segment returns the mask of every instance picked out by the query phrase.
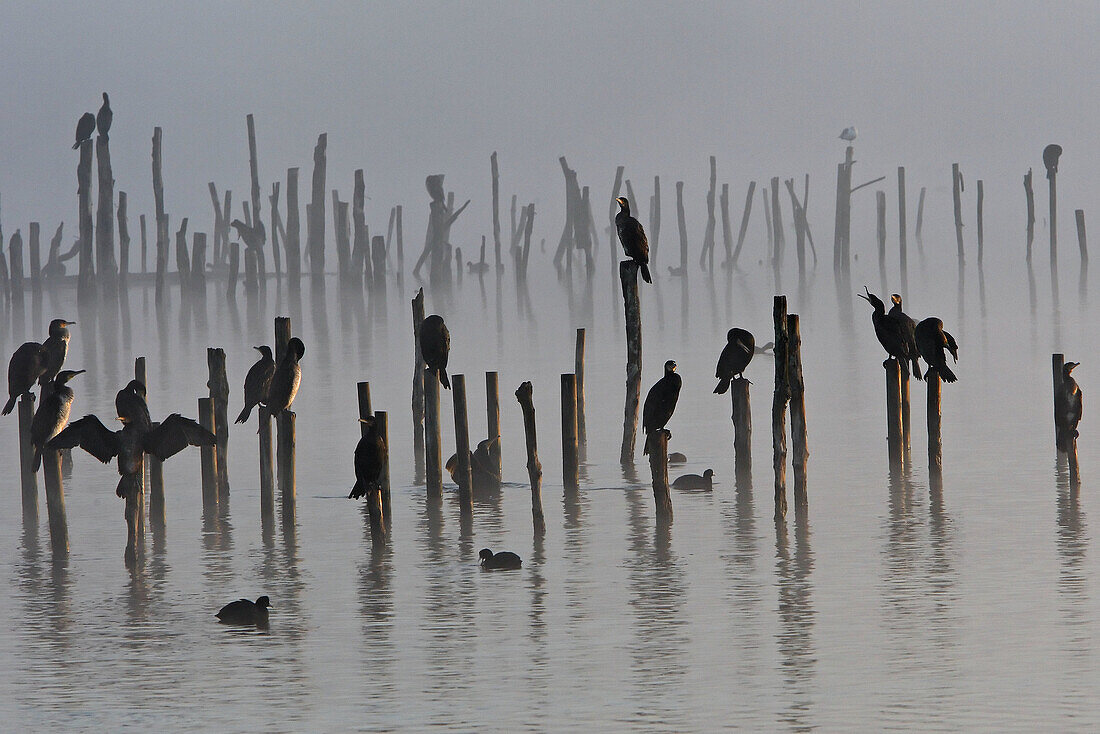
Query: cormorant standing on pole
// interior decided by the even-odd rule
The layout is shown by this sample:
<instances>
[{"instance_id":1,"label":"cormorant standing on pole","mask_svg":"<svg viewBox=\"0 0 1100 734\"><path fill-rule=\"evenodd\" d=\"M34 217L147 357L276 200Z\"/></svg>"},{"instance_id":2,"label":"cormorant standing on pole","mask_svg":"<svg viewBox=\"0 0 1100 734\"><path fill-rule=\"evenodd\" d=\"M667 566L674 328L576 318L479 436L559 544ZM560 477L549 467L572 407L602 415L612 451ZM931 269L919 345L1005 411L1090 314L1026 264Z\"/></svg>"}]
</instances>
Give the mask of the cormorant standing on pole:
<instances>
[{"instance_id":1,"label":"cormorant standing on pole","mask_svg":"<svg viewBox=\"0 0 1100 734\"><path fill-rule=\"evenodd\" d=\"M108 134L113 118L113 113L109 101L108 95L105 91L102 95L103 103L96 117L96 128L105 140L109 138Z\"/></svg>"},{"instance_id":2,"label":"cormorant standing on pole","mask_svg":"<svg viewBox=\"0 0 1100 734\"><path fill-rule=\"evenodd\" d=\"M289 410L294 400L301 381L301 369L299 362L305 352L304 343L297 337L293 337L288 341L286 353L273 371L268 392L266 406L273 417L277 416L284 410Z\"/></svg>"},{"instance_id":3,"label":"cormorant standing on pole","mask_svg":"<svg viewBox=\"0 0 1100 734\"><path fill-rule=\"evenodd\" d=\"M433 314L425 318L421 325L419 335L421 352L427 366L438 374L441 385L446 389L450 389L450 383L446 370L448 362L450 342L449 332L441 316Z\"/></svg>"},{"instance_id":4,"label":"cormorant standing on pole","mask_svg":"<svg viewBox=\"0 0 1100 734\"><path fill-rule=\"evenodd\" d=\"M652 283L649 267L649 247L647 237L640 222L630 214L630 208L628 200L624 197L619 197L615 200L621 208L615 217L617 234L627 256L631 258L638 264L643 280L648 283Z\"/></svg>"},{"instance_id":5,"label":"cormorant standing on pole","mask_svg":"<svg viewBox=\"0 0 1100 734\"><path fill-rule=\"evenodd\" d=\"M1070 452L1073 447L1073 442L1078 436L1077 426L1082 416L1083 403L1082 398L1082 392L1071 373L1080 363L1074 362L1066 362L1063 366L1063 373L1061 391L1058 402L1061 413L1058 428L1057 445L1059 450L1065 453Z\"/></svg>"},{"instance_id":6,"label":"cormorant standing on pole","mask_svg":"<svg viewBox=\"0 0 1100 734\"><path fill-rule=\"evenodd\" d=\"M715 377L721 380L713 392L717 394L725 394L729 388L732 379L739 376L743 376L743 372L755 354L755 340L753 335L745 329L733 328L727 332L727 344L724 348L718 360Z\"/></svg>"},{"instance_id":7,"label":"cormorant standing on pole","mask_svg":"<svg viewBox=\"0 0 1100 734\"><path fill-rule=\"evenodd\" d=\"M653 432L664 429L674 412L682 384L682 378L675 371L677 366L675 361L670 360L665 363L664 376L655 383L649 391L644 402L642 414L643 420L643 428L646 438L643 454L650 454L649 437Z\"/></svg>"},{"instance_id":8,"label":"cormorant standing on pole","mask_svg":"<svg viewBox=\"0 0 1100 734\"><path fill-rule=\"evenodd\" d=\"M903 379L908 377L910 361L916 367L918 355L912 334L908 331L905 323L900 318L890 318L886 312L883 302L875 295L865 287L866 294L856 294L868 301L874 308L872 319L876 335L880 343L890 356L898 360Z\"/></svg>"},{"instance_id":9,"label":"cormorant standing on pole","mask_svg":"<svg viewBox=\"0 0 1100 734\"><path fill-rule=\"evenodd\" d=\"M9 398L0 415L6 415L12 412L19 397L24 394L29 393L35 383L47 368L48 356L46 349L42 344L35 342L26 342L17 349L9 361L8 376L8 390Z\"/></svg>"},{"instance_id":10,"label":"cormorant standing on pole","mask_svg":"<svg viewBox=\"0 0 1100 734\"><path fill-rule=\"evenodd\" d=\"M944 330L942 321L935 317L930 317L919 322L915 328L915 342L920 355L928 365L928 369L933 370L947 383L954 383L958 378L947 365L945 350L950 352L955 362L957 362L958 346L953 336Z\"/></svg>"},{"instance_id":11,"label":"cormorant standing on pole","mask_svg":"<svg viewBox=\"0 0 1100 734\"><path fill-rule=\"evenodd\" d=\"M385 465L388 453L385 441L377 428L375 418L373 416L360 420L366 427L366 432L360 439L355 450L354 459L354 465L356 480L348 498L357 499L366 496L368 492L381 489L380 483L382 471Z\"/></svg>"},{"instance_id":12,"label":"cormorant standing on pole","mask_svg":"<svg viewBox=\"0 0 1100 734\"><path fill-rule=\"evenodd\" d=\"M96 128L96 117L90 112L86 112L81 117L78 122L75 135L75 142L73 146L74 150L79 149L82 143L90 139Z\"/></svg>"},{"instance_id":13,"label":"cormorant standing on pole","mask_svg":"<svg viewBox=\"0 0 1100 734\"><path fill-rule=\"evenodd\" d=\"M73 377L86 371L84 370L65 370L57 373L52 383L50 391L42 400L32 419L30 433L32 443L34 447L33 470L37 472L41 465L41 453L46 443L64 429L68 422L75 393L66 383Z\"/></svg>"},{"instance_id":14,"label":"cormorant standing on pole","mask_svg":"<svg viewBox=\"0 0 1100 734\"><path fill-rule=\"evenodd\" d=\"M270 385L275 368L271 348L265 345L253 347L261 353L260 359L249 369L244 382L244 406L235 423L246 423L254 407L266 402Z\"/></svg>"},{"instance_id":15,"label":"cormorant standing on pole","mask_svg":"<svg viewBox=\"0 0 1100 734\"><path fill-rule=\"evenodd\" d=\"M151 429L152 423L146 400L147 395L146 386L140 381L134 378L126 386L116 393L115 405L117 418L125 424L132 423L146 430Z\"/></svg>"}]
</instances>

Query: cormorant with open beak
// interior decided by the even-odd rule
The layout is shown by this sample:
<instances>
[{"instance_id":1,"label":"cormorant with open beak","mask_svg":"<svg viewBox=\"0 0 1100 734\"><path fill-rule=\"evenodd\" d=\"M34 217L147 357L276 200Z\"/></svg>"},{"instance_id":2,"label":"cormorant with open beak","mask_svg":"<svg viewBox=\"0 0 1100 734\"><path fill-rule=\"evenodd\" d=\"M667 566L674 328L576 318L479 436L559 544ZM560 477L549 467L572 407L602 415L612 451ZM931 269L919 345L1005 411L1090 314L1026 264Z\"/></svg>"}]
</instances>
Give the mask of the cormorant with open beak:
<instances>
[{"instance_id":1,"label":"cormorant with open beak","mask_svg":"<svg viewBox=\"0 0 1100 734\"><path fill-rule=\"evenodd\" d=\"M907 378L909 373L908 366L910 362L914 365L919 377L919 367L917 363L918 353L916 349L914 339L901 319L892 318L887 314L883 302L875 295L865 287L866 294L856 294L868 301L874 309L872 320L877 338L887 353L893 358L898 360L903 378Z\"/></svg>"}]
</instances>

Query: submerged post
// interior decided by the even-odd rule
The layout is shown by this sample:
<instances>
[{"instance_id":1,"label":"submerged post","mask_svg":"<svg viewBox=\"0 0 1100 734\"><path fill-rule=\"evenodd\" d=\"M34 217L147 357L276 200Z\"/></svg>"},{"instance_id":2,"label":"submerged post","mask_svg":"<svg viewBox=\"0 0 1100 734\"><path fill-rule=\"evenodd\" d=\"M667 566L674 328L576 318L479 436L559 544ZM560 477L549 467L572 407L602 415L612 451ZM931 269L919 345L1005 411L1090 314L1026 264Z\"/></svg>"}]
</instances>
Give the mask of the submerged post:
<instances>
[{"instance_id":1,"label":"submerged post","mask_svg":"<svg viewBox=\"0 0 1100 734\"><path fill-rule=\"evenodd\" d=\"M32 468L34 448L31 439L31 425L34 413L35 397L31 394L25 394L19 399L18 406L19 457L22 494L22 507L24 520L32 519L37 523L38 511L37 486L36 475Z\"/></svg>"},{"instance_id":2,"label":"submerged post","mask_svg":"<svg viewBox=\"0 0 1100 734\"><path fill-rule=\"evenodd\" d=\"M274 461L272 437L271 415L266 406L261 405L258 409L258 419L259 423L258 432L261 505L261 514L265 516L273 514L274 510Z\"/></svg>"},{"instance_id":3,"label":"submerged post","mask_svg":"<svg viewBox=\"0 0 1100 734\"><path fill-rule=\"evenodd\" d=\"M412 301L412 318L415 361L412 383L412 391L411 406L413 422L414 474L417 482L422 481L425 469L425 402L424 377L425 365L419 341L419 333L421 325L425 318L425 312L423 288L420 288Z\"/></svg>"},{"instance_id":4,"label":"submerged post","mask_svg":"<svg viewBox=\"0 0 1100 734\"><path fill-rule=\"evenodd\" d=\"M577 399L576 411L579 460L586 461L587 447L586 414L585 399L585 352L586 330L578 327L576 336L575 359L576 393Z\"/></svg>"},{"instance_id":5,"label":"submerged post","mask_svg":"<svg viewBox=\"0 0 1100 734\"><path fill-rule=\"evenodd\" d=\"M204 512L216 506L218 502L218 486L216 446L200 446L202 495ZM198 415L200 426L216 434L216 426L213 402L211 398L198 398Z\"/></svg>"},{"instance_id":6,"label":"submerged post","mask_svg":"<svg viewBox=\"0 0 1100 734\"><path fill-rule=\"evenodd\" d=\"M532 518L535 533L540 535L545 532L545 523L541 498L542 468L538 455L535 416L533 401L533 388L531 382L526 381L517 388L515 394L523 415L525 433L527 457L527 466L531 487Z\"/></svg>"},{"instance_id":7,"label":"submerged post","mask_svg":"<svg viewBox=\"0 0 1100 734\"><path fill-rule=\"evenodd\" d=\"M651 433L646 439L650 450L649 456L656 515L660 521L671 522L673 518L673 511L669 487L668 474L668 444L669 432L665 429L660 429Z\"/></svg>"},{"instance_id":8,"label":"submerged post","mask_svg":"<svg viewBox=\"0 0 1100 734\"><path fill-rule=\"evenodd\" d=\"M464 374L456 374L451 377L457 462L455 478L459 488L459 495L461 512L468 515L472 513L472 468L470 464L470 451L465 378Z\"/></svg>"},{"instance_id":9,"label":"submerged post","mask_svg":"<svg viewBox=\"0 0 1100 734\"><path fill-rule=\"evenodd\" d=\"M502 477L502 456L500 430L500 417L498 373L494 372L485 372L486 396L487 431L487 438L491 441L490 460L494 476L498 478Z\"/></svg>"},{"instance_id":10,"label":"submerged post","mask_svg":"<svg viewBox=\"0 0 1100 734\"><path fill-rule=\"evenodd\" d=\"M228 496L229 492L227 449L229 437L228 410L229 386L226 369L226 354L223 348L207 348L209 378L208 386L213 404L216 445L217 490L219 498L223 495Z\"/></svg>"},{"instance_id":11,"label":"submerged post","mask_svg":"<svg viewBox=\"0 0 1100 734\"><path fill-rule=\"evenodd\" d=\"M61 468L61 452L54 450L45 450L42 455L42 462L52 549L55 554L64 554L68 552L69 547L64 499L64 492Z\"/></svg>"},{"instance_id":12,"label":"submerged post","mask_svg":"<svg viewBox=\"0 0 1100 734\"><path fill-rule=\"evenodd\" d=\"M899 362L892 357L883 362L886 378L887 424L888 451L891 468L901 468L903 459L903 435L901 401L901 374Z\"/></svg>"},{"instance_id":13,"label":"submerged post","mask_svg":"<svg viewBox=\"0 0 1100 734\"><path fill-rule=\"evenodd\" d=\"M941 396L942 381L938 372L934 369L929 369L925 375L925 379L927 390L927 419L928 441L928 466L930 478L937 479L942 475Z\"/></svg>"},{"instance_id":14,"label":"submerged post","mask_svg":"<svg viewBox=\"0 0 1100 734\"><path fill-rule=\"evenodd\" d=\"M576 386L576 376L572 374L561 374L561 381L562 457L563 465L563 483L566 491L577 491L579 484L578 443L576 409L577 405Z\"/></svg>"},{"instance_id":15,"label":"submerged post","mask_svg":"<svg viewBox=\"0 0 1100 734\"><path fill-rule=\"evenodd\" d=\"M626 395L624 413L623 436L620 455L621 464L633 463L637 429L641 384L641 361L642 339L640 302L638 286L638 265L632 259L619 262L619 272L624 302L627 352L626 377Z\"/></svg>"},{"instance_id":16,"label":"submerged post","mask_svg":"<svg viewBox=\"0 0 1100 734\"><path fill-rule=\"evenodd\" d=\"M391 488L389 455L388 416L387 411L376 411L374 415L376 429L387 448L380 478L381 485L380 492L381 512L388 534L388 529L392 523L391 510Z\"/></svg>"},{"instance_id":17,"label":"submerged post","mask_svg":"<svg viewBox=\"0 0 1100 734\"><path fill-rule=\"evenodd\" d=\"M786 463L787 451L786 428L786 411L790 393L787 370L788 364L787 304L785 295L778 295L773 297L773 309L775 373L772 408L772 431L775 515L776 520L784 518L787 510L786 489Z\"/></svg>"},{"instance_id":18,"label":"submerged post","mask_svg":"<svg viewBox=\"0 0 1100 734\"><path fill-rule=\"evenodd\" d=\"M752 431L749 388L750 382L742 376L731 381L732 420L734 427L735 475L739 478L746 478L751 477L751 435Z\"/></svg>"},{"instance_id":19,"label":"submerged post","mask_svg":"<svg viewBox=\"0 0 1100 734\"><path fill-rule=\"evenodd\" d=\"M440 418L440 385L438 376L432 369L425 367L421 373L424 397L424 422L426 475L427 495L429 499L442 499L442 472Z\"/></svg>"},{"instance_id":20,"label":"submerged post","mask_svg":"<svg viewBox=\"0 0 1100 734\"><path fill-rule=\"evenodd\" d=\"M790 395L791 436L793 455L794 495L796 506L805 506L807 502L807 469L809 452L804 393L804 384L801 357L801 344L799 316L790 313L787 317L787 339L788 382Z\"/></svg>"},{"instance_id":21,"label":"submerged post","mask_svg":"<svg viewBox=\"0 0 1100 734\"><path fill-rule=\"evenodd\" d=\"M296 437L295 414L288 409L280 412L276 418L277 438L276 454L277 466L277 477L283 504L284 520L292 519L296 498L296 464L295 449ZM292 335L292 326L290 317L275 317L275 357L276 365L280 362L285 354Z\"/></svg>"}]
</instances>

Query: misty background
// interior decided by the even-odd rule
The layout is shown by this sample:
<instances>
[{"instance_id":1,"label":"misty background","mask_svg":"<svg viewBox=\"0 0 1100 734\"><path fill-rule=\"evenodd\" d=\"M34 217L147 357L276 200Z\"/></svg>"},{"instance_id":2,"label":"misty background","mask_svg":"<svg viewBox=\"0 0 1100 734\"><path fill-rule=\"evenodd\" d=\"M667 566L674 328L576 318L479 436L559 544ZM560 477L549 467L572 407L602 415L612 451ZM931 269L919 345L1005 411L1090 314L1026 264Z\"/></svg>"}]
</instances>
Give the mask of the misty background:
<instances>
[{"instance_id":1,"label":"misty background","mask_svg":"<svg viewBox=\"0 0 1100 734\"><path fill-rule=\"evenodd\" d=\"M1093 87L1098 73L1100 14L1093 3L689 3L639 2L573 3L109 3L98 6L6 3L0 58L0 218L8 235L36 220L49 232L64 219L66 248L77 235L74 129L81 112L98 110L101 92L108 91L115 114L110 140L117 189L129 195L131 218L153 211L149 154L153 127L163 127L165 192L173 232L187 215L193 231L211 231L213 217L206 182L235 191L234 217L249 188L245 114L256 117L260 174L265 202L272 182L297 165L307 183L317 134L329 133L327 186L350 200L354 168L366 169L368 223L376 234L385 228L390 206L403 203L408 250L414 258L422 245L427 215L426 174L443 173L458 202L473 199L451 234L468 258L491 228L489 155L498 150L504 220L511 194L537 205L535 237L556 244L564 218L564 185L557 157L563 154L591 191L597 224L610 201L615 165L624 165L646 212L654 174L662 176L666 242L674 242L675 181L684 179L691 253L697 253L703 232L709 155L717 155L719 182L728 181L736 215L749 180L810 175L809 219L827 264L832 231L836 163L843 158L842 127L859 127L853 185L887 174L891 243L896 237L896 165L906 165L911 223L920 186L928 186L924 237L927 250L952 254L950 166L962 164L968 252L973 250L974 180L984 178L987 262L1023 259L1024 245L1023 173L1036 168L1037 246L1043 251L1046 210L1041 151L1051 141L1063 145L1059 192L1063 248L1074 248L1072 210L1083 207L1092 222L1100 183L1100 155L1094 142L1099 109ZM853 198L853 252L870 253L874 245L874 195L869 191ZM749 259L762 257L763 225L757 215L750 224ZM674 246L661 248L660 270L674 258Z\"/></svg>"}]
</instances>

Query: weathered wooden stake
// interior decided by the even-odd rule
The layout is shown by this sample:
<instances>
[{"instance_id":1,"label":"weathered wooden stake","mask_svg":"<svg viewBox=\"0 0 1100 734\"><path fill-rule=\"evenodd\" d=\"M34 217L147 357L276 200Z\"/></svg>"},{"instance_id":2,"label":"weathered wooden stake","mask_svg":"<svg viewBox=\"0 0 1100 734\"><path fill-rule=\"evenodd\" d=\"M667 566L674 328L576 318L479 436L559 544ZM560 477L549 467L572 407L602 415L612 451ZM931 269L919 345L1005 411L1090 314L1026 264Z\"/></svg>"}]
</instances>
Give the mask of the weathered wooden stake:
<instances>
[{"instance_id":1,"label":"weathered wooden stake","mask_svg":"<svg viewBox=\"0 0 1100 734\"><path fill-rule=\"evenodd\" d=\"M744 243L751 212L752 205L754 198L756 183L755 181L750 181L746 196L742 219L740 224L736 246L730 267L735 268Z\"/></svg>"},{"instance_id":2,"label":"weathered wooden stake","mask_svg":"<svg viewBox=\"0 0 1100 734\"><path fill-rule=\"evenodd\" d=\"M219 498L218 487L216 447L200 446L201 464L202 495L204 511L215 507ZM213 400L209 398L198 398L198 415L200 426L216 434L216 424Z\"/></svg>"},{"instance_id":3,"label":"weathered wooden stake","mask_svg":"<svg viewBox=\"0 0 1100 734\"><path fill-rule=\"evenodd\" d=\"M465 377L462 373L451 376L455 431L456 453L458 459L456 481L459 486L459 494L460 506L463 513L472 514L472 468L470 464L470 450L466 394Z\"/></svg>"},{"instance_id":4,"label":"weathered wooden stake","mask_svg":"<svg viewBox=\"0 0 1100 734\"><path fill-rule=\"evenodd\" d=\"M977 254L979 269L982 265L984 260L984 180L977 180L976 209L976 229L978 254Z\"/></svg>"},{"instance_id":5,"label":"weathered wooden stake","mask_svg":"<svg viewBox=\"0 0 1100 734\"><path fill-rule=\"evenodd\" d=\"M670 523L673 518L673 511L669 486L668 473L668 442L669 432L663 428L651 433L646 439L650 449L649 457L656 514L658 519L663 522Z\"/></svg>"},{"instance_id":6,"label":"weathered wooden stake","mask_svg":"<svg viewBox=\"0 0 1100 734\"><path fill-rule=\"evenodd\" d=\"M22 493L22 507L24 520L30 519L37 522L38 512L37 485L36 476L32 468L34 451L30 432L34 409L35 397L31 394L24 394L18 402L19 456Z\"/></svg>"},{"instance_id":7,"label":"weathered wooden stake","mask_svg":"<svg viewBox=\"0 0 1100 734\"><path fill-rule=\"evenodd\" d=\"M160 127L155 127L152 142L152 179L154 192L156 237L156 256L155 303L162 304L165 293L164 289L167 270L167 256L169 244L168 237L169 226L168 219L164 206L164 195L162 173L162 131Z\"/></svg>"},{"instance_id":8,"label":"weathered wooden stake","mask_svg":"<svg viewBox=\"0 0 1100 734\"><path fill-rule=\"evenodd\" d=\"M274 460L272 440L272 426L270 413L266 407L261 405L258 410L258 417L259 425L258 429L261 513L266 516L274 513Z\"/></svg>"},{"instance_id":9,"label":"weathered wooden stake","mask_svg":"<svg viewBox=\"0 0 1100 734\"><path fill-rule=\"evenodd\" d=\"M751 477L751 435L752 431L751 422L750 395L749 388L750 383L745 377L738 377L731 382L732 417L734 429L735 474L739 478L746 478Z\"/></svg>"},{"instance_id":10,"label":"weathered wooden stake","mask_svg":"<svg viewBox=\"0 0 1100 734\"><path fill-rule=\"evenodd\" d=\"M1054 423L1056 451L1059 450L1058 445L1058 438L1061 434L1061 417L1063 412L1060 399L1062 392L1064 358L1064 354L1055 352L1052 356L1052 368Z\"/></svg>"},{"instance_id":11,"label":"weathered wooden stake","mask_svg":"<svg viewBox=\"0 0 1100 734\"><path fill-rule=\"evenodd\" d=\"M310 258L311 274L315 277L323 276L325 261L325 197L327 160L326 156L327 140L327 133L321 133L318 138L314 151L314 164L312 182L312 197L310 208L307 212L307 250Z\"/></svg>"},{"instance_id":12,"label":"weathered wooden stake","mask_svg":"<svg viewBox=\"0 0 1100 734\"><path fill-rule=\"evenodd\" d=\"M877 234L878 254L878 260L880 275L880 289L885 292L888 291L887 280L886 253L886 197L884 191L878 190L876 194Z\"/></svg>"},{"instance_id":13,"label":"weathered wooden stake","mask_svg":"<svg viewBox=\"0 0 1100 734\"><path fill-rule=\"evenodd\" d=\"M918 251L922 258L922 265L924 253L923 248L922 232L924 204L926 192L926 187L921 187L919 195L915 231L915 236L918 247Z\"/></svg>"},{"instance_id":14,"label":"weathered wooden stake","mask_svg":"<svg viewBox=\"0 0 1100 734\"><path fill-rule=\"evenodd\" d=\"M78 302L84 302L95 296L95 289L93 255L93 244L94 230L92 210L92 192L91 169L93 153L93 144L90 139L80 145L80 155L77 172L78 178L78 219L80 243L78 281Z\"/></svg>"},{"instance_id":15,"label":"weathered wooden stake","mask_svg":"<svg viewBox=\"0 0 1100 734\"><path fill-rule=\"evenodd\" d=\"M219 497L228 496L229 490L227 450L229 437L228 404L229 400L229 386L226 370L226 356L223 348L207 348L209 378L208 382L209 396L213 402L215 421L215 425L218 490Z\"/></svg>"},{"instance_id":16,"label":"weathered wooden stake","mask_svg":"<svg viewBox=\"0 0 1100 734\"><path fill-rule=\"evenodd\" d=\"M790 394L791 438L793 455L794 495L796 506L805 506L807 502L807 469L809 452L804 393L804 384L801 357L801 344L799 316L790 313L787 317L787 346L788 380Z\"/></svg>"},{"instance_id":17,"label":"weathered wooden stake","mask_svg":"<svg viewBox=\"0 0 1100 734\"><path fill-rule=\"evenodd\" d=\"M627 352L626 377L626 394L624 414L623 435L620 457L621 464L633 464L638 425L638 418L641 384L642 335L640 302L638 286L638 265L632 259L619 262L619 272L624 302Z\"/></svg>"},{"instance_id":18,"label":"weathered wooden stake","mask_svg":"<svg viewBox=\"0 0 1100 734\"><path fill-rule=\"evenodd\" d=\"M63 481L61 471L61 451L50 450L43 452L42 459L52 550L56 554L66 554L69 549L69 543L65 510Z\"/></svg>"},{"instance_id":19,"label":"weathered wooden stake","mask_svg":"<svg viewBox=\"0 0 1100 734\"><path fill-rule=\"evenodd\" d=\"M927 415L928 445L928 466L930 478L938 479L942 474L941 397L942 382L938 371L931 369L925 373L925 379L927 391Z\"/></svg>"},{"instance_id":20,"label":"weathered wooden stake","mask_svg":"<svg viewBox=\"0 0 1100 734\"><path fill-rule=\"evenodd\" d=\"M1029 168L1028 172L1024 176L1023 184L1025 190L1027 210L1026 229L1026 260L1030 264L1032 256L1032 247L1034 239L1035 211L1034 193L1032 182L1033 178L1032 169Z\"/></svg>"},{"instance_id":21,"label":"weathered wooden stake","mask_svg":"<svg viewBox=\"0 0 1100 734\"><path fill-rule=\"evenodd\" d=\"M442 495L442 462L441 451L439 378L432 369L425 367L421 374L423 382L424 411L425 459L427 494L429 499L440 499Z\"/></svg>"},{"instance_id":22,"label":"weathered wooden stake","mask_svg":"<svg viewBox=\"0 0 1100 734\"><path fill-rule=\"evenodd\" d=\"M957 257L960 267L965 263L965 259L963 239L963 225L961 203L961 191L963 184L961 175L958 163L952 163L952 190L954 214L954 218L957 246Z\"/></svg>"},{"instance_id":23,"label":"weathered wooden stake","mask_svg":"<svg viewBox=\"0 0 1100 734\"><path fill-rule=\"evenodd\" d=\"M786 296L778 295L773 297L773 319L774 333L775 375L772 408L772 431L775 519L785 518L787 508L786 491L786 464L787 450L786 427L786 413L790 392L788 377L788 356L787 309Z\"/></svg>"},{"instance_id":24,"label":"weathered wooden stake","mask_svg":"<svg viewBox=\"0 0 1100 734\"><path fill-rule=\"evenodd\" d=\"M289 410L284 410L276 417L277 439L276 454L278 483L283 504L284 522L293 518L296 498L296 468L295 445L296 441L295 414ZM275 360L278 365L287 349L293 332L290 317L275 317Z\"/></svg>"},{"instance_id":25,"label":"weathered wooden stake","mask_svg":"<svg viewBox=\"0 0 1100 734\"><path fill-rule=\"evenodd\" d=\"M896 359L890 358L883 362L886 376L887 430L889 460L892 467L901 468L903 460L903 435L901 401L901 377L899 364Z\"/></svg>"},{"instance_id":26,"label":"weathered wooden stake","mask_svg":"<svg viewBox=\"0 0 1100 734\"><path fill-rule=\"evenodd\" d=\"M907 245L907 220L905 178L905 167L899 166L897 170L898 180L898 211L899 233L899 263L901 282L901 294L904 298L908 298Z\"/></svg>"},{"instance_id":27,"label":"weathered wooden stake","mask_svg":"<svg viewBox=\"0 0 1100 734\"><path fill-rule=\"evenodd\" d=\"M1086 232L1084 211L1078 208L1075 212L1076 227L1080 254L1079 294L1082 301L1085 300L1087 293L1087 278L1088 258Z\"/></svg>"},{"instance_id":28,"label":"weathered wooden stake","mask_svg":"<svg viewBox=\"0 0 1100 734\"><path fill-rule=\"evenodd\" d=\"M496 477L502 477L502 457L500 429L499 384L497 372L485 372L486 397L487 437L491 442L495 437L496 440L490 453L492 468Z\"/></svg>"},{"instance_id":29,"label":"weathered wooden stake","mask_svg":"<svg viewBox=\"0 0 1100 734\"><path fill-rule=\"evenodd\" d=\"M155 456L147 455L143 462L143 478L140 504L144 505L145 490L147 485L149 493L149 521L151 526L158 529L163 529L166 523L165 514L165 499L163 469L163 462ZM146 357L142 356L135 359L135 378L144 384L148 393L149 388ZM141 511L139 520L143 525L144 511Z\"/></svg>"},{"instance_id":30,"label":"weathered wooden stake","mask_svg":"<svg viewBox=\"0 0 1100 734\"><path fill-rule=\"evenodd\" d=\"M359 416L362 420L373 415L369 381L357 382L357 393ZM365 436L367 432L367 425L360 422L361 436Z\"/></svg>"},{"instance_id":31,"label":"weathered wooden stake","mask_svg":"<svg viewBox=\"0 0 1100 734\"><path fill-rule=\"evenodd\" d=\"M579 452L579 461L585 461L587 453L586 410L585 401L585 352L586 332L585 328L577 328L575 355L575 367L577 402L576 411Z\"/></svg>"},{"instance_id":32,"label":"weathered wooden stake","mask_svg":"<svg viewBox=\"0 0 1100 734\"><path fill-rule=\"evenodd\" d=\"M527 458L527 466L531 487L532 516L535 534L541 534L545 532L545 522L541 497L542 467L538 456L536 423L533 401L533 388L531 382L527 381L519 386L515 393L523 415L526 442Z\"/></svg>"},{"instance_id":33,"label":"weathered wooden stake","mask_svg":"<svg viewBox=\"0 0 1100 734\"><path fill-rule=\"evenodd\" d=\"M576 379L575 374L561 374L562 457L563 465L563 483L566 491L576 491L579 486L579 460L576 410L577 406Z\"/></svg>"},{"instance_id":34,"label":"weathered wooden stake","mask_svg":"<svg viewBox=\"0 0 1100 734\"><path fill-rule=\"evenodd\" d=\"M423 288L420 288L412 301L412 319L415 360L412 384L412 394L411 405L413 421L413 437L415 481L419 483L423 479L425 468L425 384L424 379L425 364L419 342L419 331L425 316Z\"/></svg>"},{"instance_id":35,"label":"weathered wooden stake","mask_svg":"<svg viewBox=\"0 0 1100 734\"><path fill-rule=\"evenodd\" d=\"M391 487L389 453L388 415L387 411L376 411L374 415L376 429L386 445L387 449L381 475L380 501L382 518L389 535L389 529L392 524L391 506Z\"/></svg>"}]
</instances>

